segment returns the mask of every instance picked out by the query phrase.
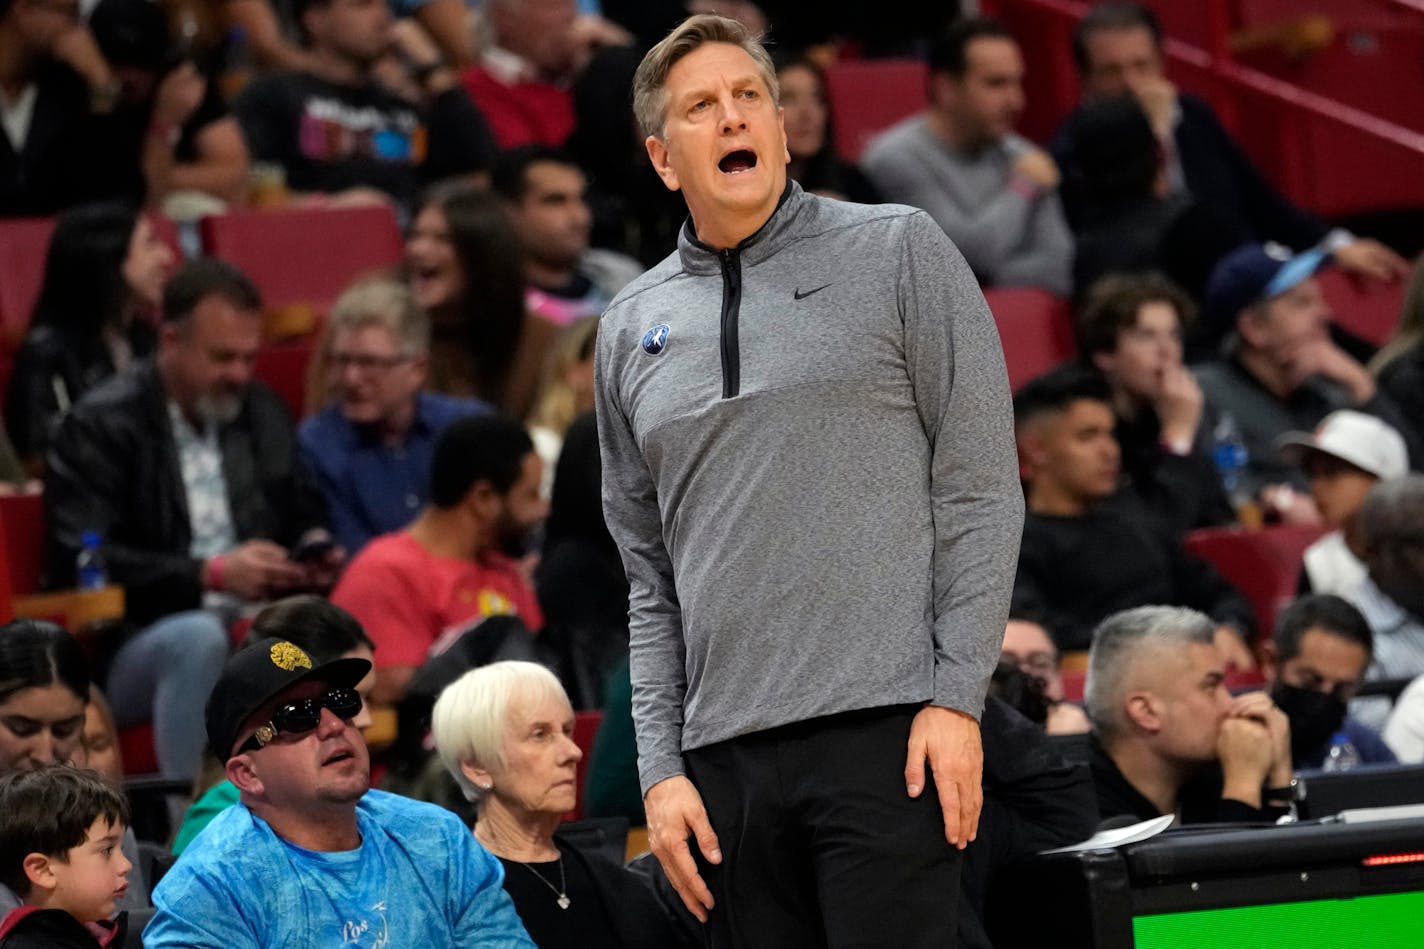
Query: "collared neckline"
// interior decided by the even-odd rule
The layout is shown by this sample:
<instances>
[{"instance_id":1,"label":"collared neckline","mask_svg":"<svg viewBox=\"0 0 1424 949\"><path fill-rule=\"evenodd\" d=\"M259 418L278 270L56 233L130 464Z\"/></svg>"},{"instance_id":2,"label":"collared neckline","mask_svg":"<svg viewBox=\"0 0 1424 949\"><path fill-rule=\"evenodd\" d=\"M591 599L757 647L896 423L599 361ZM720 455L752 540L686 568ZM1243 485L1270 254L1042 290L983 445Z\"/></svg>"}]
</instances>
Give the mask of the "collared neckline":
<instances>
[{"instance_id":1,"label":"collared neckline","mask_svg":"<svg viewBox=\"0 0 1424 949\"><path fill-rule=\"evenodd\" d=\"M812 203L797 182L788 177L786 185L775 209L763 225L733 248L740 255L744 265L754 265L770 257L790 240L793 228L798 219L812 208ZM678 253L684 269L690 273L705 274L720 273L722 252L704 243L697 237L690 215L679 232Z\"/></svg>"}]
</instances>

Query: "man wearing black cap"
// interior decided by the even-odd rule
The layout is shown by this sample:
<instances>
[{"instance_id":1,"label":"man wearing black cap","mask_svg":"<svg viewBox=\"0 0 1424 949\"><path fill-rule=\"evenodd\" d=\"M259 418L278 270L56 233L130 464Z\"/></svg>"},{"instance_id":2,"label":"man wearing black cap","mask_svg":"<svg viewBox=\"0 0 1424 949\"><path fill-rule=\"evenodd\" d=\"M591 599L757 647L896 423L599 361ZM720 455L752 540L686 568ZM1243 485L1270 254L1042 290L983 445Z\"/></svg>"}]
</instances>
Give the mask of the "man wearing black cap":
<instances>
[{"instance_id":1,"label":"man wearing black cap","mask_svg":"<svg viewBox=\"0 0 1424 949\"><path fill-rule=\"evenodd\" d=\"M1331 312L1314 274L1331 259L1319 249L1295 253L1278 244L1246 244L1219 261L1208 282L1203 307L1204 317L1235 329L1224 358L1194 368L1208 406L1220 426L1227 420L1239 433L1249 456L1241 488L1254 498L1267 485L1289 483L1306 488L1301 472L1281 459L1274 441L1287 432L1313 429L1331 411L1349 407L1378 417L1395 427L1410 444L1414 431L1388 397L1379 391L1367 369L1332 340L1329 331Z\"/></svg>"},{"instance_id":2,"label":"man wearing black cap","mask_svg":"<svg viewBox=\"0 0 1424 949\"><path fill-rule=\"evenodd\" d=\"M239 803L216 818L190 846L154 894L156 914L144 934L145 946L227 949L249 946L299 945L532 947L502 884L503 870L450 811L371 789L368 751L353 721L362 705L354 686L371 668L366 659L338 659L316 665L300 647L274 636L239 651L227 663L206 707L207 740L241 794Z\"/></svg>"}]
</instances>

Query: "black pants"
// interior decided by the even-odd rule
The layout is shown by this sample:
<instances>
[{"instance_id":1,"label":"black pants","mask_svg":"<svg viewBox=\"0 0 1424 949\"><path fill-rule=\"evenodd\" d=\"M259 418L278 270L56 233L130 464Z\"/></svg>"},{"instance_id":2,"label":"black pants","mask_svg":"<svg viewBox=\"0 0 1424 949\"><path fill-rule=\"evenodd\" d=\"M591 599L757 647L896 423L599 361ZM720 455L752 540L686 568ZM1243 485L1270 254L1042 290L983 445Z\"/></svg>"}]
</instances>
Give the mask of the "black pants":
<instances>
[{"instance_id":1,"label":"black pants","mask_svg":"<svg viewBox=\"0 0 1424 949\"><path fill-rule=\"evenodd\" d=\"M931 776L919 799L908 798L903 775L910 724L920 706L898 706L835 715L773 729L686 752L687 772L702 796L724 857L719 866L702 861L694 840L691 847L716 902L707 926L714 949L797 949L801 947L912 949L952 949L955 945L960 855L945 839L941 809Z\"/></svg>"}]
</instances>

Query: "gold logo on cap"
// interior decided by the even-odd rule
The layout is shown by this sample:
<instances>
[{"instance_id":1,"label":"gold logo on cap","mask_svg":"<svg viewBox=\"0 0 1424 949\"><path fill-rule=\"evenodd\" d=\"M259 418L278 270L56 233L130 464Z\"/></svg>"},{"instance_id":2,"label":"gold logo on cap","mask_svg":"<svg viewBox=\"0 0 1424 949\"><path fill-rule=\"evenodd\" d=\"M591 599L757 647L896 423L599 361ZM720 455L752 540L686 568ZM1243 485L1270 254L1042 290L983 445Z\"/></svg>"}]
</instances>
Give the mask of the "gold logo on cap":
<instances>
[{"instance_id":1,"label":"gold logo on cap","mask_svg":"<svg viewBox=\"0 0 1424 949\"><path fill-rule=\"evenodd\" d=\"M311 659L303 650L289 642L282 641L273 645L270 650L270 657L273 664L282 670L290 672L298 668L312 669L313 665Z\"/></svg>"}]
</instances>

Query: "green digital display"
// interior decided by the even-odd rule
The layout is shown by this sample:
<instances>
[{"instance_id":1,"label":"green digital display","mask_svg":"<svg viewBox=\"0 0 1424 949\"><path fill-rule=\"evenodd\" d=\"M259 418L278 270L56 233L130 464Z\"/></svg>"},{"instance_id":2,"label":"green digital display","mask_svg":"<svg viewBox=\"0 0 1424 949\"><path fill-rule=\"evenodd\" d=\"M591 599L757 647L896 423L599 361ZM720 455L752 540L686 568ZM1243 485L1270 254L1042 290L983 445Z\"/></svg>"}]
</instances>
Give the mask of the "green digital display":
<instances>
[{"instance_id":1,"label":"green digital display","mask_svg":"<svg viewBox=\"0 0 1424 949\"><path fill-rule=\"evenodd\" d=\"M1424 946L1424 892L1402 893L1182 912L1134 917L1133 926L1135 949L1358 949L1419 949Z\"/></svg>"}]
</instances>

